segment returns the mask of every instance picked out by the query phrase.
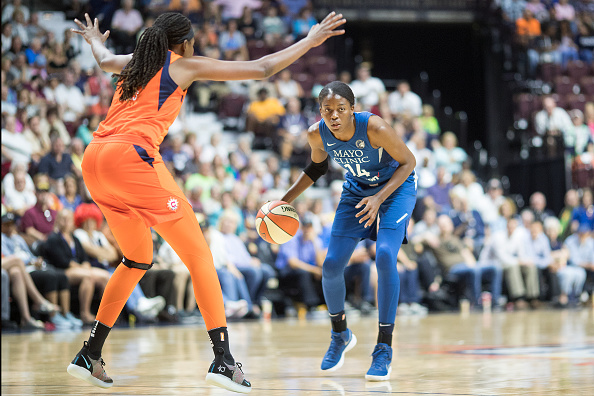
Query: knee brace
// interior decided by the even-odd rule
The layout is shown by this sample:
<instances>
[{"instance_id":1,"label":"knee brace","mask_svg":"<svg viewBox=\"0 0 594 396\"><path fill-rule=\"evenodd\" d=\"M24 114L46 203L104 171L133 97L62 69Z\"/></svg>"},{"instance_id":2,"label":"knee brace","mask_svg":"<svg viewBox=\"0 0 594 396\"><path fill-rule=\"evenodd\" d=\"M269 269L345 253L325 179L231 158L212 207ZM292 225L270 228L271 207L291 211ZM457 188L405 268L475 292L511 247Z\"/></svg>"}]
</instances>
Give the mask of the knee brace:
<instances>
[{"instance_id":1,"label":"knee brace","mask_svg":"<svg viewBox=\"0 0 594 396\"><path fill-rule=\"evenodd\" d=\"M147 271L153 266L152 262L151 264L142 263L138 263L132 260L128 259L124 256L122 260L122 264L129 268L134 268L143 270Z\"/></svg>"}]
</instances>

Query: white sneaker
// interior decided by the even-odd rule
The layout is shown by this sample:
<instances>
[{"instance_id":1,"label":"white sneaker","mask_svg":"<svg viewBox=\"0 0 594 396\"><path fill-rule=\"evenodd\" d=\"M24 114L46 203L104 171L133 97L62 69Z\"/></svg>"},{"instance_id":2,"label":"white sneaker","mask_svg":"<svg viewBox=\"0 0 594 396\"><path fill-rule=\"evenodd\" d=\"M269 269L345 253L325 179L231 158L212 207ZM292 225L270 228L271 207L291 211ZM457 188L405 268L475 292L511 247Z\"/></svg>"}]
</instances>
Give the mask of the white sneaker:
<instances>
[{"instance_id":1,"label":"white sneaker","mask_svg":"<svg viewBox=\"0 0 594 396\"><path fill-rule=\"evenodd\" d=\"M57 329L68 329L74 326L73 325L66 317L59 313L56 313L50 318L50 322L55 325Z\"/></svg>"},{"instance_id":2,"label":"white sneaker","mask_svg":"<svg viewBox=\"0 0 594 396\"><path fill-rule=\"evenodd\" d=\"M397 312L400 315L409 315L412 313L411 310L410 305L406 303L402 303L398 305Z\"/></svg>"},{"instance_id":3,"label":"white sneaker","mask_svg":"<svg viewBox=\"0 0 594 396\"><path fill-rule=\"evenodd\" d=\"M149 298L141 297L138 302L137 309L138 313L146 317L151 319L156 318L160 311L165 307L166 303L164 297L160 296L155 296L157 297Z\"/></svg>"},{"instance_id":4,"label":"white sneaker","mask_svg":"<svg viewBox=\"0 0 594 396\"><path fill-rule=\"evenodd\" d=\"M237 301L227 301L225 305L225 313L228 318L241 318L248 313L248 304L246 300L239 300Z\"/></svg>"},{"instance_id":5,"label":"white sneaker","mask_svg":"<svg viewBox=\"0 0 594 396\"><path fill-rule=\"evenodd\" d=\"M428 309L425 307L417 303L411 303L409 307L410 311L411 314L416 315L427 315L428 313Z\"/></svg>"},{"instance_id":6,"label":"white sneaker","mask_svg":"<svg viewBox=\"0 0 594 396\"><path fill-rule=\"evenodd\" d=\"M83 321L77 318L70 312L69 312L64 315L65 319L71 323L73 327L82 327L83 325Z\"/></svg>"}]
</instances>

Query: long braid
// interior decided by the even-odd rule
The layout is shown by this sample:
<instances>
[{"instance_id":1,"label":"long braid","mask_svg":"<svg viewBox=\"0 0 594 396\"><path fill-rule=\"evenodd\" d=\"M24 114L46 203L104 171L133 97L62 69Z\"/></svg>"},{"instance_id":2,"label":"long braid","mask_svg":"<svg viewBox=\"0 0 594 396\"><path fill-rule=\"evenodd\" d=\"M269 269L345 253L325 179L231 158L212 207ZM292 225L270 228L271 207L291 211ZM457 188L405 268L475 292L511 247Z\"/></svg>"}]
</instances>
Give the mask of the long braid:
<instances>
[{"instance_id":1,"label":"long braid","mask_svg":"<svg viewBox=\"0 0 594 396\"><path fill-rule=\"evenodd\" d=\"M164 65L167 55L167 51L175 44L183 43L184 39L192 30L190 21L186 17L179 13L168 12L161 15L156 19L154 25L146 29L141 36L134 52L132 59L119 75L117 82L121 91L120 101L124 101L132 99L140 89L141 91Z\"/></svg>"}]
</instances>

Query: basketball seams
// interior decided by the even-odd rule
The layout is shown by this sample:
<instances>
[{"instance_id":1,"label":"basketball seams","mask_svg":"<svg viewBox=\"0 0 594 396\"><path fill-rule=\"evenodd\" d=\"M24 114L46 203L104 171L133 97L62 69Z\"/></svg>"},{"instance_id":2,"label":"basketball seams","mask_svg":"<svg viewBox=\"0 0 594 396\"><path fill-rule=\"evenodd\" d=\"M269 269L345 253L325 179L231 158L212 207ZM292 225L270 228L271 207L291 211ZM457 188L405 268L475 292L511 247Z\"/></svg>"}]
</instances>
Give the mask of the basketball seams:
<instances>
[{"instance_id":1,"label":"basketball seams","mask_svg":"<svg viewBox=\"0 0 594 396\"><path fill-rule=\"evenodd\" d=\"M261 238L270 243L277 244L283 244L287 242L298 232L299 226L299 217L295 209L289 204L283 201L272 201L264 204L257 214L255 223L257 232Z\"/></svg>"}]
</instances>

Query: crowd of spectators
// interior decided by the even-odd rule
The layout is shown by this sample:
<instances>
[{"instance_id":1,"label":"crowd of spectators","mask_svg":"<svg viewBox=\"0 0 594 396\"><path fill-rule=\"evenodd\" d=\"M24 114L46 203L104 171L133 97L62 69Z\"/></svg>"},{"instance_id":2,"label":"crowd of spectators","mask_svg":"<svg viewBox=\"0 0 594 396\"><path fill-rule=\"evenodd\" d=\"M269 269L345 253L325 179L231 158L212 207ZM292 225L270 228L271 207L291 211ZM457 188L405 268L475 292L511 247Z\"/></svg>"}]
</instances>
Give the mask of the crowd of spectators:
<instances>
[{"instance_id":1,"label":"crowd of spectators","mask_svg":"<svg viewBox=\"0 0 594 396\"><path fill-rule=\"evenodd\" d=\"M591 1L571 0L499 0L495 2L500 8L504 25L513 33L510 45L516 58L517 69L525 80L537 82L531 86L538 88L516 95L516 121L522 121L521 129L531 130L538 139L532 144L548 158L566 155L573 159L573 183L579 186L592 188L594 176L594 131L594 7Z\"/></svg>"},{"instance_id":2,"label":"crowd of spectators","mask_svg":"<svg viewBox=\"0 0 594 396\"><path fill-rule=\"evenodd\" d=\"M526 208L517 208L519 200L506 196L502 179L476 180L469 157L453 132L441 130L433 108L412 91L407 81L400 81L394 91L389 93L381 79L372 76L372 64L360 63L353 79L348 71L337 73L336 64L322 51L294 64L275 78L266 81L202 82L192 85L184 113L219 111L228 98L241 98L234 132L213 132L204 145L188 125L170 133L161 147L162 157L192 205L213 254L228 318L259 318L272 306L274 315L311 315L324 310L320 276L334 214L341 192L342 170L336 166L295 204L302 226L294 239L280 246L263 242L254 227L258 209L266 200L279 199L300 173L309 156L305 132L310 124L320 119L315 100L325 81L337 78L351 85L357 99L356 111L372 111L389 121L417 158L418 200L398 262L402 282L400 315L457 309L460 300L469 300L471 306L480 308L487 297L494 306L517 310L546 303L561 307L578 306L594 293L594 206L591 189L568 190L565 209L557 215L548 211L544 194L533 193ZM81 176L82 157L99 122L106 116L115 82L97 67L82 71L73 37L63 33L64 42L56 41L56 33L39 27L38 15L16 0L2 10L2 325L9 328L16 317L24 328L72 328L92 321L102 290L123 256L106 222L87 191ZM139 4L123 0L120 9L117 2L103 2L103 8L90 11L115 33L107 43L115 52L128 52L143 30L155 17L150 11L181 10L196 23L196 54L224 59L249 59L277 50L304 36L315 21L308 1L146 1ZM200 320L188 271L170 245L154 232L154 264L131 295L120 321L194 322ZM374 242L364 241L358 245L346 270L348 309L367 314L375 310L377 278ZM583 130L594 134L594 118ZM10 291L14 304L5 306Z\"/></svg>"}]
</instances>

